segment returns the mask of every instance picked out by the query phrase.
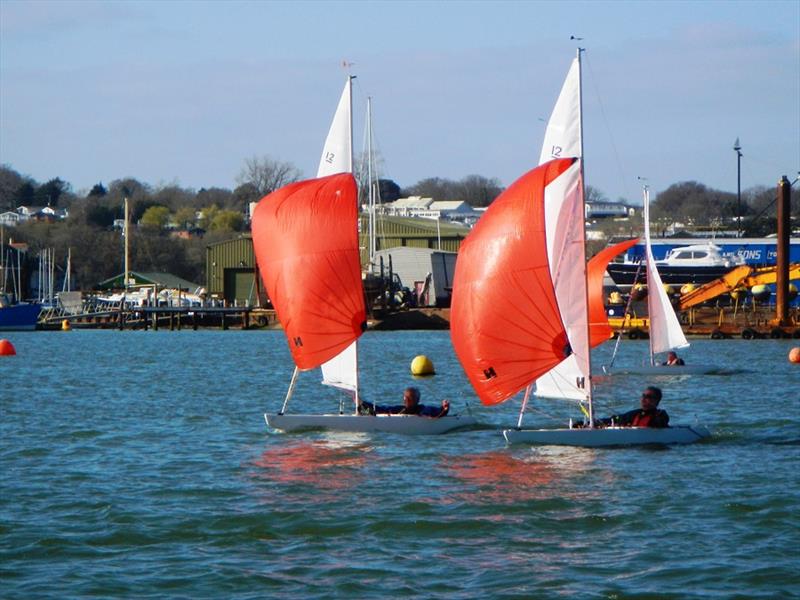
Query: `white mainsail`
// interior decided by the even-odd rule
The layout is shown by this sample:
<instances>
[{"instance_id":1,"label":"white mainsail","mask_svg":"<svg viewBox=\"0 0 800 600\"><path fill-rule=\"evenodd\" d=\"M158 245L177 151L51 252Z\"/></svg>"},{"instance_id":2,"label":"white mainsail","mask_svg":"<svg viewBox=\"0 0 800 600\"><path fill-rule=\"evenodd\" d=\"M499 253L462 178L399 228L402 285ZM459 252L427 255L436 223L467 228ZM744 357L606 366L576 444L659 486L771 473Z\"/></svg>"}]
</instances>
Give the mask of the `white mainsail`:
<instances>
[{"instance_id":1,"label":"white mainsail","mask_svg":"<svg viewBox=\"0 0 800 600\"><path fill-rule=\"evenodd\" d=\"M689 344L683 332L677 317L664 288L652 253L649 220L649 189L645 185L644 190L644 234L646 253L646 267L648 296L649 330L651 362L655 353L665 352L677 348L687 347Z\"/></svg>"},{"instance_id":2,"label":"white mainsail","mask_svg":"<svg viewBox=\"0 0 800 600\"><path fill-rule=\"evenodd\" d=\"M351 79L349 75L339 102L324 145L316 177L321 177L344 172L352 172L352 112L351 89Z\"/></svg>"},{"instance_id":3,"label":"white mainsail","mask_svg":"<svg viewBox=\"0 0 800 600\"><path fill-rule=\"evenodd\" d=\"M583 188L582 160L545 190L545 214L548 257L559 307L573 353L556 367L536 381L536 396L585 400L591 394L589 382L590 366L586 276ZM581 86L580 59L579 54L573 61L547 126L539 164L558 158L574 156L582 159L581 102Z\"/></svg>"},{"instance_id":4,"label":"white mainsail","mask_svg":"<svg viewBox=\"0 0 800 600\"><path fill-rule=\"evenodd\" d=\"M352 172L352 101L351 96L352 78L348 76L327 137L323 149L316 177L321 177L344 172ZM355 341L338 355L321 366L324 384L351 391L357 394L357 341Z\"/></svg>"}]
</instances>

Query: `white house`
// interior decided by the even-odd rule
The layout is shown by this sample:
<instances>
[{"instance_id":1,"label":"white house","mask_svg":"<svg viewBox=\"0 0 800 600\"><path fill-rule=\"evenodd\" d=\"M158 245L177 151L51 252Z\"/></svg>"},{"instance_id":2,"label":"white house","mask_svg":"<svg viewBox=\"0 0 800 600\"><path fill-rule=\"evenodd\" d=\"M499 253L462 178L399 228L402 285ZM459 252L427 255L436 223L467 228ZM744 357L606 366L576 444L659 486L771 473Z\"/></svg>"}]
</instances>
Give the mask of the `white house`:
<instances>
[{"instance_id":1,"label":"white house","mask_svg":"<svg viewBox=\"0 0 800 600\"><path fill-rule=\"evenodd\" d=\"M21 222L25 220L20 214L14 211L8 211L0 214L0 225L15 226Z\"/></svg>"},{"instance_id":2,"label":"white house","mask_svg":"<svg viewBox=\"0 0 800 600\"><path fill-rule=\"evenodd\" d=\"M431 198L425 198L418 196L411 196L406 198L402 198L390 203L386 203L381 206L381 211L385 214L393 216L423 218L436 220L441 219L466 223L470 221L474 222L482 214L463 201L435 201Z\"/></svg>"},{"instance_id":3,"label":"white house","mask_svg":"<svg viewBox=\"0 0 800 600\"><path fill-rule=\"evenodd\" d=\"M397 200L380 205L380 211L385 214L390 216L411 217L418 217L419 213L427 211L430 205L434 202L432 198L425 198L418 196L412 196L405 198L401 198Z\"/></svg>"}]
</instances>

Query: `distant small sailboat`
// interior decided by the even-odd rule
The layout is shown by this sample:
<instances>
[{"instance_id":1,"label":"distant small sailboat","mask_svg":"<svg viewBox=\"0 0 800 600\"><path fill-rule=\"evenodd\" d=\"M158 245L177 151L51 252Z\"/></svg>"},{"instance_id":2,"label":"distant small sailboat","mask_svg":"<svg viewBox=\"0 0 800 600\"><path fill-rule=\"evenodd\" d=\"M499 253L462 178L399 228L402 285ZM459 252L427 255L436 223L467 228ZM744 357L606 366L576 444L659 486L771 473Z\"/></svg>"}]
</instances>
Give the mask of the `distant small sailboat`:
<instances>
[{"instance_id":1,"label":"distant small sailboat","mask_svg":"<svg viewBox=\"0 0 800 600\"><path fill-rule=\"evenodd\" d=\"M603 369L610 374L639 374L665 376L711 374L725 372L721 369L710 365L695 364L685 365L670 365L656 362L656 354L667 352L687 347L690 345L684 334L674 309L666 292L652 251L649 221L649 207L650 203L649 188L645 185L643 189L643 207L646 275L649 331L649 365L631 366L618 369Z\"/></svg>"},{"instance_id":2,"label":"distant small sailboat","mask_svg":"<svg viewBox=\"0 0 800 600\"><path fill-rule=\"evenodd\" d=\"M523 176L494 201L461 246L454 282L451 313L451 336L456 353L480 401L490 405L502 402L525 389L517 428L503 431L507 442L595 447L640 444L676 444L693 442L710 435L706 428L681 426L665 428L595 427L591 378L591 335L587 264L585 258L585 233L582 161L564 152L564 143L551 143L551 159ZM573 388L580 391L579 403L588 420L587 428L522 429L522 418L535 381L558 365L566 365ZM561 92L551 121L577 124L580 141L580 49Z\"/></svg>"},{"instance_id":3,"label":"distant small sailboat","mask_svg":"<svg viewBox=\"0 0 800 600\"><path fill-rule=\"evenodd\" d=\"M281 411L264 415L267 425L281 431L320 429L355 432L388 432L410 434L436 434L475 424L474 417L451 414L437 418L408 415L359 415L360 404L358 378L358 340L366 328L366 309L359 250L357 185L352 174L351 81L349 76L323 149L317 178L288 185L264 197L255 208L252 225L253 243L260 272L284 330L296 366ZM342 403L339 414L288 414L286 410L300 371L322 367L322 383L342 390L353 400L353 412L346 415Z\"/></svg>"}]
</instances>

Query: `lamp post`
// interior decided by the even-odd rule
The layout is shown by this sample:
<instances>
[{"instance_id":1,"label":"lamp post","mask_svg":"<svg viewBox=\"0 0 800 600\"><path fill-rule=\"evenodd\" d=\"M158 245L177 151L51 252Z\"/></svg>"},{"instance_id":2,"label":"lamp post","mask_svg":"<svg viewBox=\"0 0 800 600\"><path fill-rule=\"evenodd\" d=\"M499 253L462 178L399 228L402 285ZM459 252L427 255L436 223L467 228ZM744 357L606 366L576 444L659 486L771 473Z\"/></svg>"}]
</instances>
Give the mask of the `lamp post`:
<instances>
[{"instance_id":1,"label":"lamp post","mask_svg":"<svg viewBox=\"0 0 800 600\"><path fill-rule=\"evenodd\" d=\"M741 237L742 233L741 228L741 160L742 156L739 138L737 137L733 148L737 155L737 237Z\"/></svg>"}]
</instances>

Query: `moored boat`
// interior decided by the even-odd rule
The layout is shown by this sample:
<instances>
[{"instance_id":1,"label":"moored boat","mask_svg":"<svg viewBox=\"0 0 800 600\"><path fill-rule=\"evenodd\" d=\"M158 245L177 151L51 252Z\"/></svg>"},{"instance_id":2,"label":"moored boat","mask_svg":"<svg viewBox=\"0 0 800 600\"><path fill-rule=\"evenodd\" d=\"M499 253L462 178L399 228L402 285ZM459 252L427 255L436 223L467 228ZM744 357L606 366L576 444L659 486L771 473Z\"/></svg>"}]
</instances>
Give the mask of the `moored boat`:
<instances>
[{"instance_id":1,"label":"moored boat","mask_svg":"<svg viewBox=\"0 0 800 600\"><path fill-rule=\"evenodd\" d=\"M739 255L724 256L721 247L709 241L708 243L680 246L669 249L663 259L655 261L663 284L679 287L688 284L703 284L722 277L732 269L745 263L744 259ZM645 258L630 253L626 261L609 263L607 270L609 275L617 286L624 289L631 288L636 282L637 271L642 275L646 274L647 267L641 264Z\"/></svg>"},{"instance_id":2,"label":"moored boat","mask_svg":"<svg viewBox=\"0 0 800 600\"><path fill-rule=\"evenodd\" d=\"M41 309L41 305L37 303L14 302L9 294L0 294L0 331L24 331L35 330L37 325L38 319Z\"/></svg>"}]
</instances>

